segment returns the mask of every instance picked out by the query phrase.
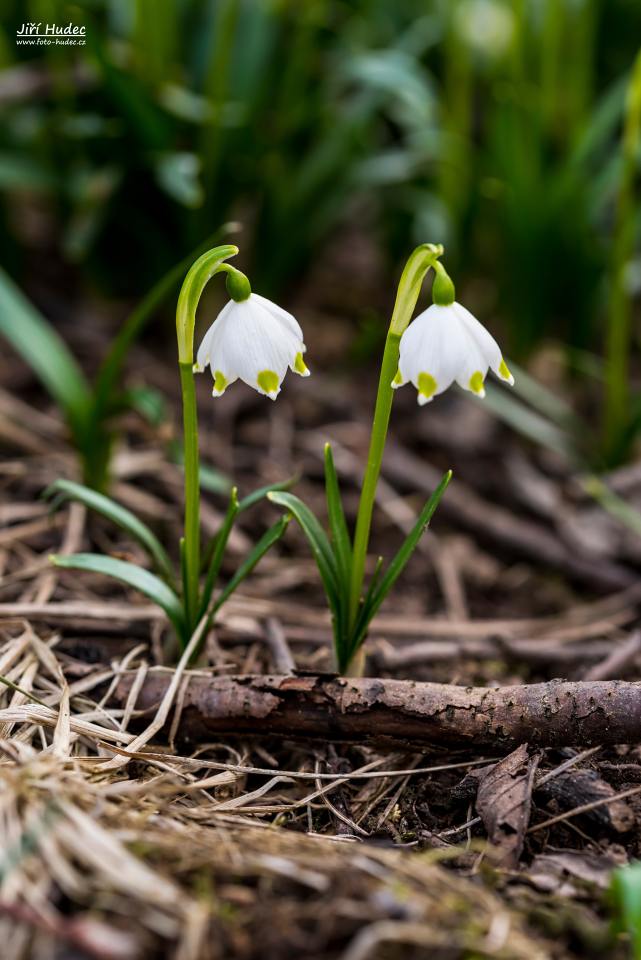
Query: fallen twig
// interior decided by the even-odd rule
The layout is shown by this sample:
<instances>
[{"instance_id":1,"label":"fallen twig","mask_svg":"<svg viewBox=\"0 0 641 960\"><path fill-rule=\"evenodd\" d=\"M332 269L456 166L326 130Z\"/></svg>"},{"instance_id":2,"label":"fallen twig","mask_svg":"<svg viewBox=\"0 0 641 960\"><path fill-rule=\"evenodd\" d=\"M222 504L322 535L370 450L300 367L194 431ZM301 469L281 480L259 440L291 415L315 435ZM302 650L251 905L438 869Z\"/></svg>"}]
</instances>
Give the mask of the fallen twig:
<instances>
[{"instance_id":1,"label":"fallen twig","mask_svg":"<svg viewBox=\"0 0 641 960\"><path fill-rule=\"evenodd\" d=\"M582 682L552 681L538 684L491 688L476 688L398 680L358 678L346 679L330 675L209 677L191 674L183 699L179 738L200 742L222 734L252 734L337 741L420 746L472 746L509 747L528 741L531 746L592 745L641 741L641 682L606 681ZM171 671L150 670L136 701L136 711L155 711L172 681ZM116 704L126 703L135 673L124 675L114 694Z\"/></svg>"}]
</instances>

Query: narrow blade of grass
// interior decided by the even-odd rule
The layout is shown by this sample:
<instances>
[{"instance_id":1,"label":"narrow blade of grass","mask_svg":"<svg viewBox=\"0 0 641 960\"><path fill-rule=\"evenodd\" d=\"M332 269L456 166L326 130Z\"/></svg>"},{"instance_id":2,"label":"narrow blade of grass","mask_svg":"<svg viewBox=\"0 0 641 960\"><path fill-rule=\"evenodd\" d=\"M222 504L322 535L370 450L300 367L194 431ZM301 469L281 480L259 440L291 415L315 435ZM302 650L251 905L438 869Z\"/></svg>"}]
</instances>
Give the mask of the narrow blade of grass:
<instances>
[{"instance_id":1,"label":"narrow blade of grass","mask_svg":"<svg viewBox=\"0 0 641 960\"><path fill-rule=\"evenodd\" d=\"M326 443L324 452L325 464L325 486L330 532L338 569L340 584L347 586L349 582L352 556L352 546L343 508L338 480L330 444Z\"/></svg>"},{"instance_id":2,"label":"narrow blade of grass","mask_svg":"<svg viewBox=\"0 0 641 960\"><path fill-rule=\"evenodd\" d=\"M169 557L158 539L148 526L129 510L107 496L76 482L60 479L51 484L44 493L44 497L55 496L57 505L65 499L77 501L108 519L128 533L144 547L158 571L166 581L173 585L174 575Z\"/></svg>"},{"instance_id":3,"label":"narrow blade of grass","mask_svg":"<svg viewBox=\"0 0 641 960\"><path fill-rule=\"evenodd\" d=\"M100 574L113 578L137 590L155 603L165 612L181 638L185 637L185 622L182 604L174 591L161 578L136 565L113 557L89 553L81 553L68 556L64 555L53 555L49 558L55 566L66 569L73 569Z\"/></svg>"},{"instance_id":4,"label":"narrow blade of grass","mask_svg":"<svg viewBox=\"0 0 641 960\"><path fill-rule=\"evenodd\" d=\"M81 445L84 440L86 415L91 403L91 392L88 382L67 346L51 325L29 301L6 273L0 269L0 332L33 371L63 412L70 426L77 444Z\"/></svg>"},{"instance_id":5,"label":"narrow blade of grass","mask_svg":"<svg viewBox=\"0 0 641 960\"><path fill-rule=\"evenodd\" d=\"M280 506L286 508L298 522L310 545L324 586L328 601L333 612L337 613L340 608L340 592L337 565L328 538L317 519L308 507L295 495L285 492L274 491L268 495L268 499Z\"/></svg>"}]
</instances>

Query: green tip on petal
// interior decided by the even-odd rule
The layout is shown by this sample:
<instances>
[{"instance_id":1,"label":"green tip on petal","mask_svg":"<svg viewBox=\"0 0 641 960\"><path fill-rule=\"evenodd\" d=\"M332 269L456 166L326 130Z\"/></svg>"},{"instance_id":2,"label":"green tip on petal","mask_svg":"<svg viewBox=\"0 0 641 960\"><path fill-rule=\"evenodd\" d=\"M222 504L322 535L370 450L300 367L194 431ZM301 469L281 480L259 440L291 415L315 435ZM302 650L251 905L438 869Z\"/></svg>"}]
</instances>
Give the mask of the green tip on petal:
<instances>
[{"instance_id":1,"label":"green tip on petal","mask_svg":"<svg viewBox=\"0 0 641 960\"><path fill-rule=\"evenodd\" d=\"M257 385L262 391L273 399L275 399L279 390L279 380L278 376L274 371L268 370L263 370L258 374L257 381Z\"/></svg>"},{"instance_id":2,"label":"green tip on petal","mask_svg":"<svg viewBox=\"0 0 641 960\"><path fill-rule=\"evenodd\" d=\"M504 359L502 357L498 372L498 373L501 378L506 381L512 385L514 382L514 378L509 369Z\"/></svg>"},{"instance_id":3,"label":"green tip on petal","mask_svg":"<svg viewBox=\"0 0 641 960\"><path fill-rule=\"evenodd\" d=\"M222 372L218 370L214 372L214 379L213 396L221 396L225 391L228 385L228 380Z\"/></svg>"},{"instance_id":4,"label":"green tip on petal","mask_svg":"<svg viewBox=\"0 0 641 960\"><path fill-rule=\"evenodd\" d=\"M300 375L304 377L309 376L310 372L306 365L304 361L302 352L298 352L296 355L293 367L294 371Z\"/></svg>"},{"instance_id":5,"label":"green tip on petal","mask_svg":"<svg viewBox=\"0 0 641 960\"><path fill-rule=\"evenodd\" d=\"M419 405L428 402L434 395L437 389L437 383L435 379L431 374L425 372L419 373L417 386L418 390L418 397Z\"/></svg>"},{"instance_id":6,"label":"green tip on petal","mask_svg":"<svg viewBox=\"0 0 641 960\"><path fill-rule=\"evenodd\" d=\"M404 381L401 373L399 368L392 382L392 387L398 387L403 385L405 381Z\"/></svg>"},{"instance_id":7,"label":"green tip on petal","mask_svg":"<svg viewBox=\"0 0 641 960\"><path fill-rule=\"evenodd\" d=\"M469 383L469 389L480 397L485 397L484 380L483 375L481 371L475 371L470 378Z\"/></svg>"}]
</instances>

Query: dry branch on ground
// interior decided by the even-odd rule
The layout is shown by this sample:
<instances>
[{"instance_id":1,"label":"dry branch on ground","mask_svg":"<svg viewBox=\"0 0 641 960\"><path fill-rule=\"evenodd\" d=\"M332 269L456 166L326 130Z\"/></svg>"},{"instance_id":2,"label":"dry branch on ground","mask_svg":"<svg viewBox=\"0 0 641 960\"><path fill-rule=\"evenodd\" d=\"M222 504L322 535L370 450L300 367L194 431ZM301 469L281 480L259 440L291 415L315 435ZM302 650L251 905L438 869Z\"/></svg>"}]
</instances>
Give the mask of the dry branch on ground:
<instances>
[{"instance_id":1,"label":"dry branch on ground","mask_svg":"<svg viewBox=\"0 0 641 960\"><path fill-rule=\"evenodd\" d=\"M562 681L503 687L477 688L388 679L343 678L332 675L256 676L211 677L193 673L181 692L180 719L173 724L181 737L196 743L227 734L262 735L364 743L430 747L462 747L466 745L505 749L526 742L538 746L587 745L628 743L641 741L641 682L607 681L566 682ZM137 711L153 712L163 699L172 679L172 672L151 670L134 698ZM127 703L136 674L123 677L114 693L115 703Z\"/></svg>"}]
</instances>

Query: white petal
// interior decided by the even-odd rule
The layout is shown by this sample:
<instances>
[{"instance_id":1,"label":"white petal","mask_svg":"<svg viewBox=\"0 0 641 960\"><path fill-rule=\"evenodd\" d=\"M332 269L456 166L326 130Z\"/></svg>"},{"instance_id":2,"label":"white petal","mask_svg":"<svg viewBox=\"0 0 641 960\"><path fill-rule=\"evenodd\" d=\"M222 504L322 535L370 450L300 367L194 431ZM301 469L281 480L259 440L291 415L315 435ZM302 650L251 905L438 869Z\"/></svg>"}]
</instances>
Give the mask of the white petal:
<instances>
[{"instance_id":1,"label":"white petal","mask_svg":"<svg viewBox=\"0 0 641 960\"><path fill-rule=\"evenodd\" d=\"M235 301L229 301L223 308L206 332L201 343L197 353L195 368L198 372L202 372L208 365L214 339L222 333L222 329L225 325L225 320L229 315Z\"/></svg>"},{"instance_id":2,"label":"white petal","mask_svg":"<svg viewBox=\"0 0 641 960\"><path fill-rule=\"evenodd\" d=\"M288 368L303 376L310 376L296 359L306 351L301 329L294 317L267 299L253 293L245 301L227 303L205 334L198 350L194 371L200 371L209 365L214 379L213 396L220 396L231 383L240 378L260 393L275 399Z\"/></svg>"},{"instance_id":3,"label":"white petal","mask_svg":"<svg viewBox=\"0 0 641 960\"><path fill-rule=\"evenodd\" d=\"M455 379L459 386L476 394L481 397L485 397L485 390L483 385L488 369L487 361L477 343L463 326L462 331L465 341L465 347L462 353L459 370Z\"/></svg>"},{"instance_id":4,"label":"white petal","mask_svg":"<svg viewBox=\"0 0 641 960\"><path fill-rule=\"evenodd\" d=\"M299 341L303 341L303 334L300 326L293 315L268 299L258 294L252 293L249 298L266 310L273 316L280 320L289 332L295 335Z\"/></svg>"},{"instance_id":5,"label":"white petal","mask_svg":"<svg viewBox=\"0 0 641 960\"><path fill-rule=\"evenodd\" d=\"M277 320L258 303L247 300L235 305L224 340L220 342L220 352L221 362L231 371L249 385L261 392L271 396L276 395L277 391L261 389L258 385L258 376L265 371L271 371L277 376L279 387L289 366L294 360L300 344L291 333L285 331L282 324Z\"/></svg>"},{"instance_id":6,"label":"white petal","mask_svg":"<svg viewBox=\"0 0 641 960\"><path fill-rule=\"evenodd\" d=\"M500 377L499 370L502 360L501 349L491 333L460 303L454 303L456 311L463 325L478 347L487 365Z\"/></svg>"},{"instance_id":7,"label":"white petal","mask_svg":"<svg viewBox=\"0 0 641 960\"><path fill-rule=\"evenodd\" d=\"M465 348L466 340L459 321L456 315L449 306L432 305L412 322L403 335L400 348L399 370L404 380L410 380L419 389L419 379L423 373L433 378L435 382L434 396L446 391L456 377L461 365Z\"/></svg>"},{"instance_id":8,"label":"white petal","mask_svg":"<svg viewBox=\"0 0 641 960\"><path fill-rule=\"evenodd\" d=\"M490 366L500 378L512 383L513 379L503 359L497 343L484 327L460 304L454 303L448 306L432 305L411 323L401 338L398 379L392 383L393 388L411 380L418 390L418 403L423 405L448 388L454 380L462 387L484 397L484 380Z\"/></svg>"}]
</instances>

